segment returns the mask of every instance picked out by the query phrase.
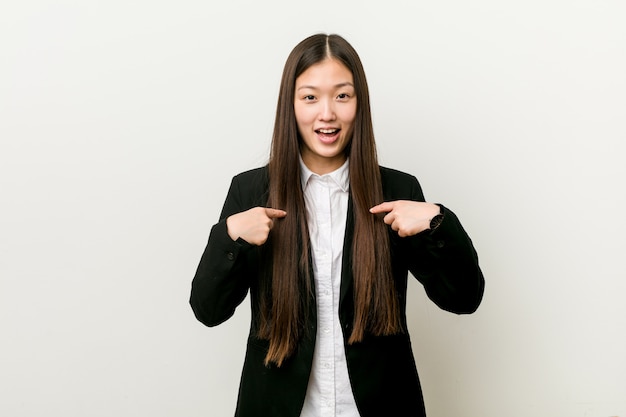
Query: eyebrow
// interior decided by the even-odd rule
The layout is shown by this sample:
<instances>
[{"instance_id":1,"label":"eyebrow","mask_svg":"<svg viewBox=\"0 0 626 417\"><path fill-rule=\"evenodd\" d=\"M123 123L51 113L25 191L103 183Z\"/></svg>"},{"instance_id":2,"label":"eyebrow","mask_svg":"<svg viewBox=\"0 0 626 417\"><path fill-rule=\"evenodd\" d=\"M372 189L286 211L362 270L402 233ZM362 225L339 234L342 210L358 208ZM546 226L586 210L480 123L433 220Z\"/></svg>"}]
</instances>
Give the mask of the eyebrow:
<instances>
[{"instance_id":1,"label":"eyebrow","mask_svg":"<svg viewBox=\"0 0 626 417\"><path fill-rule=\"evenodd\" d=\"M335 89L344 87L349 86L354 87L353 83L349 82L343 82L345 83L340 83L335 85L334 87ZM304 86L300 86L297 90L306 89L310 89L317 90L318 88L314 86L308 85L302 85Z\"/></svg>"}]
</instances>

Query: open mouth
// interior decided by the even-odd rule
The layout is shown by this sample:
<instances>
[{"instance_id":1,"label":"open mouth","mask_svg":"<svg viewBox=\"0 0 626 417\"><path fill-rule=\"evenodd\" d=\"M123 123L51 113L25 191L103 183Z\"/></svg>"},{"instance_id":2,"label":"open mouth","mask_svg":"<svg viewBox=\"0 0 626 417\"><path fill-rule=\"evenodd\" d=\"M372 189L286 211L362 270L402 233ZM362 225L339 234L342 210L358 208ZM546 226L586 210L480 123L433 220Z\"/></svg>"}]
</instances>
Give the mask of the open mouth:
<instances>
[{"instance_id":1,"label":"open mouth","mask_svg":"<svg viewBox=\"0 0 626 417\"><path fill-rule=\"evenodd\" d=\"M321 128L323 129L319 129L315 130L316 133L321 141L325 143L331 143L335 141L339 136L339 132L342 130L338 128Z\"/></svg>"}]
</instances>

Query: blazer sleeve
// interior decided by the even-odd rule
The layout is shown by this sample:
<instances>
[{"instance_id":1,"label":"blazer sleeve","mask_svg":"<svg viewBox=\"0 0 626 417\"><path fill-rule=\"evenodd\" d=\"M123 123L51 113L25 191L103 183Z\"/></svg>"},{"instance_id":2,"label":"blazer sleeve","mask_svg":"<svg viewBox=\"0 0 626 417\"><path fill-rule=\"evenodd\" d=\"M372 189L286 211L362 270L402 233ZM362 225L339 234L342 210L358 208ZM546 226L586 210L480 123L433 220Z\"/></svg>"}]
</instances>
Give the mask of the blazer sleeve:
<instances>
[{"instance_id":1,"label":"blazer sleeve","mask_svg":"<svg viewBox=\"0 0 626 417\"><path fill-rule=\"evenodd\" d=\"M444 310L459 314L466 314L473 313L480 305L484 291L484 278L478 262L478 256L470 238L455 215L449 208L443 207L444 220L434 232L426 231L412 238L411 246L414 251L419 251L423 256L411 258L415 260L409 264L409 270L424 286L428 297L437 305Z\"/></svg>"},{"instance_id":2,"label":"blazer sleeve","mask_svg":"<svg viewBox=\"0 0 626 417\"><path fill-rule=\"evenodd\" d=\"M469 236L464 229L456 215L445 206L441 206L444 217L442 222L435 231L427 230L411 237L405 238L405 259L409 270L423 285L428 296L436 305L447 311L459 314L467 314L475 312L482 300L485 282L484 277L480 268L477 253ZM415 177L411 176L410 199L417 201L426 201L418 181Z\"/></svg>"},{"instance_id":3,"label":"blazer sleeve","mask_svg":"<svg viewBox=\"0 0 626 417\"><path fill-rule=\"evenodd\" d=\"M232 214L247 210L254 204L245 200L250 190L245 189L245 183L238 175L232 181L219 221L212 227L207 244L202 255L194 277L192 283L190 302L193 312L199 321L208 326L216 326L230 318L239 304L246 298L250 285L250 280L254 270L250 257L253 253L255 247L240 239L233 241L227 233L226 218Z\"/></svg>"}]
</instances>

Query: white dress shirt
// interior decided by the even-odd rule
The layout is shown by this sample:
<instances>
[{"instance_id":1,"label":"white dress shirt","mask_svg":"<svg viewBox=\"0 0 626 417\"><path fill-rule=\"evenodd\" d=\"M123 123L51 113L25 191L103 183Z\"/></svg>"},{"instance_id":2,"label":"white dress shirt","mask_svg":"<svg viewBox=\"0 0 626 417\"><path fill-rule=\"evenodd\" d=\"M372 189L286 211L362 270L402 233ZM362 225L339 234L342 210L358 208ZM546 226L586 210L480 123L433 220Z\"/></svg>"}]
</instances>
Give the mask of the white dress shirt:
<instances>
[{"instance_id":1,"label":"white dress shirt","mask_svg":"<svg viewBox=\"0 0 626 417\"><path fill-rule=\"evenodd\" d=\"M312 367L306 395L301 417L359 417L349 379L345 354L343 334L338 317L343 247L348 205L349 175L349 165L347 160L338 170L321 176L310 171L300 158L302 185L304 193L311 247L317 305L317 333Z\"/></svg>"}]
</instances>

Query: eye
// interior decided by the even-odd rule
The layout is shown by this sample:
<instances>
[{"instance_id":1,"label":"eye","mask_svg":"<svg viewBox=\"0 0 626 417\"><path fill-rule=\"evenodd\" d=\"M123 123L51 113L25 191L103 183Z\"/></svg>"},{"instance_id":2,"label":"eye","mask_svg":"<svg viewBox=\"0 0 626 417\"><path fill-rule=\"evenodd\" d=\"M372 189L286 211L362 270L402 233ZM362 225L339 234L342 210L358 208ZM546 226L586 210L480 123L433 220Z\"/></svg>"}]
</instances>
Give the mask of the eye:
<instances>
[{"instance_id":1,"label":"eye","mask_svg":"<svg viewBox=\"0 0 626 417\"><path fill-rule=\"evenodd\" d=\"M307 95L302 98L305 101L313 101L315 100L315 96L313 95Z\"/></svg>"},{"instance_id":2,"label":"eye","mask_svg":"<svg viewBox=\"0 0 626 417\"><path fill-rule=\"evenodd\" d=\"M350 97L350 95L346 93L339 93L337 97L338 100L345 101L349 99Z\"/></svg>"}]
</instances>

